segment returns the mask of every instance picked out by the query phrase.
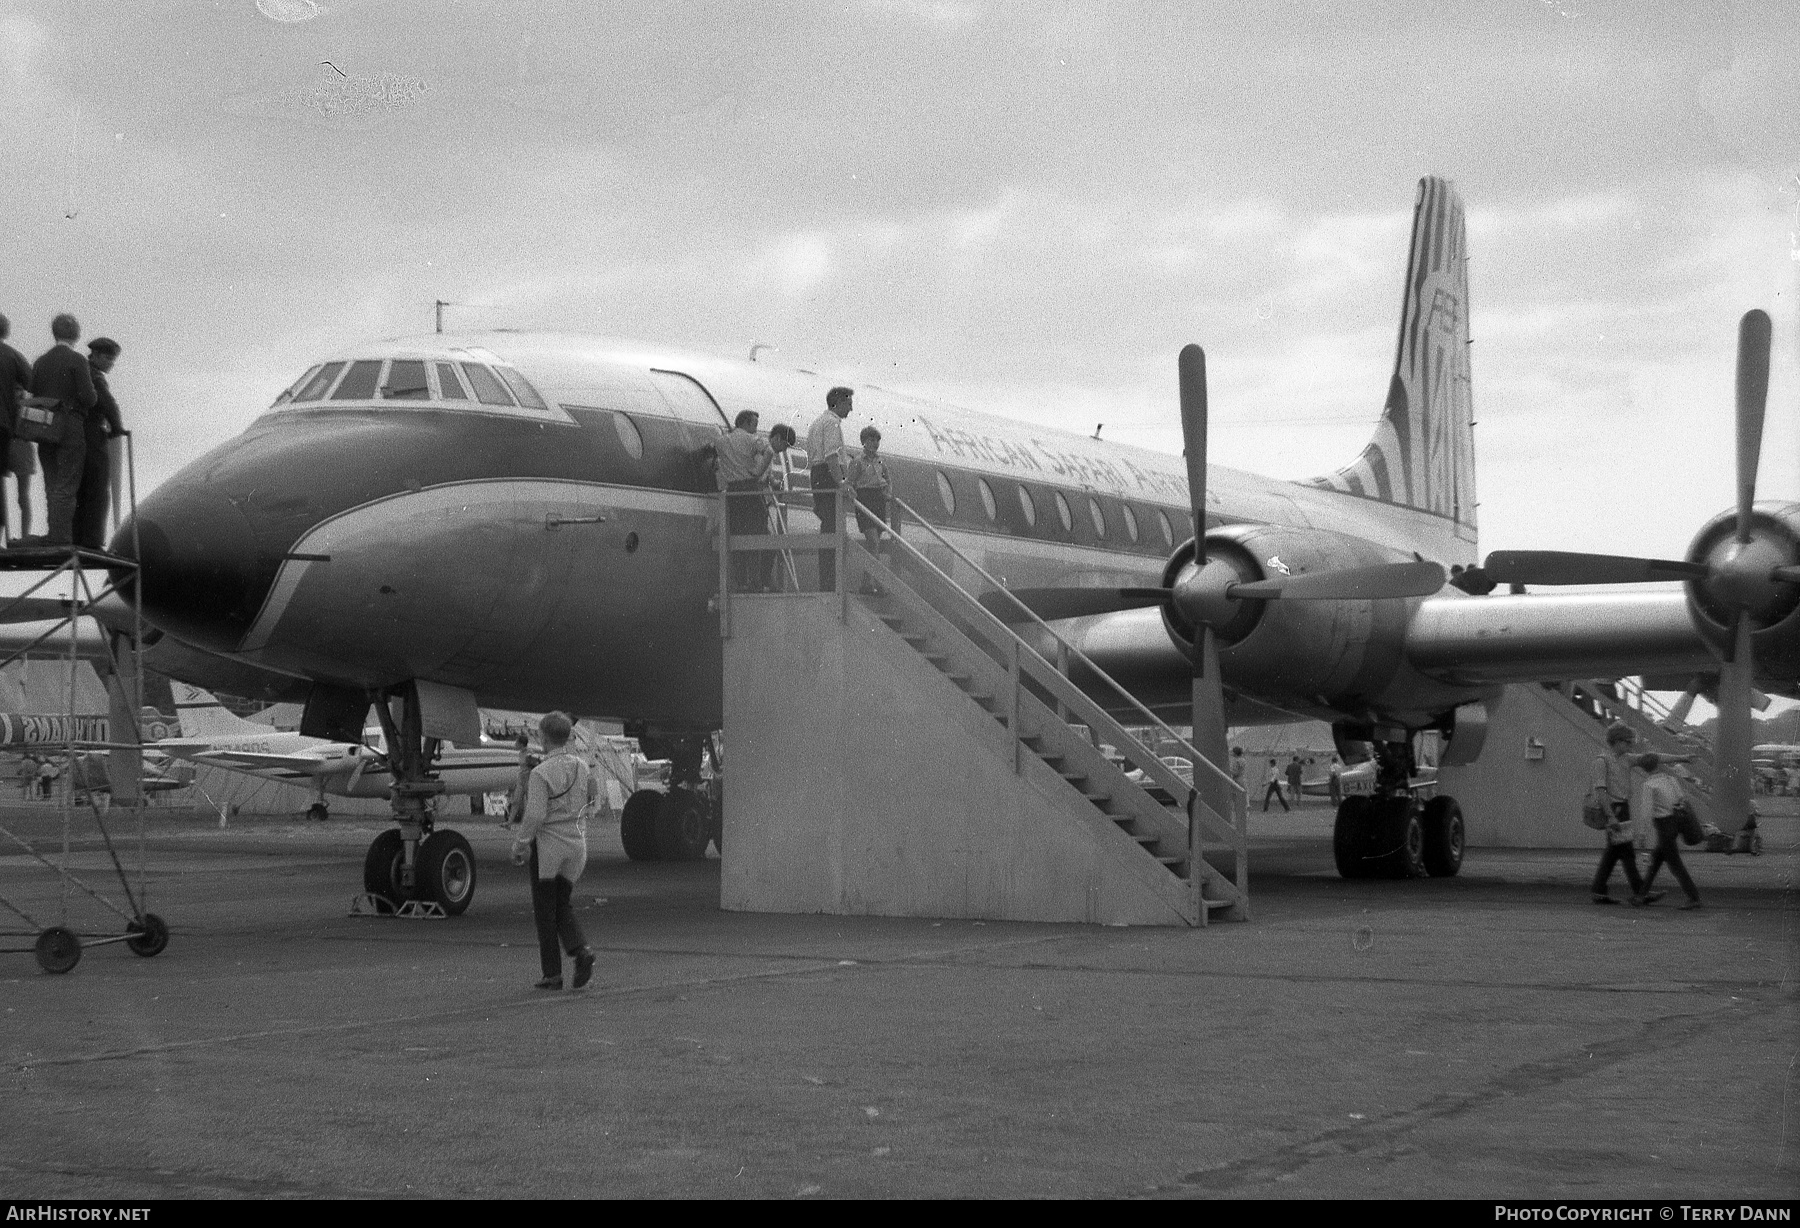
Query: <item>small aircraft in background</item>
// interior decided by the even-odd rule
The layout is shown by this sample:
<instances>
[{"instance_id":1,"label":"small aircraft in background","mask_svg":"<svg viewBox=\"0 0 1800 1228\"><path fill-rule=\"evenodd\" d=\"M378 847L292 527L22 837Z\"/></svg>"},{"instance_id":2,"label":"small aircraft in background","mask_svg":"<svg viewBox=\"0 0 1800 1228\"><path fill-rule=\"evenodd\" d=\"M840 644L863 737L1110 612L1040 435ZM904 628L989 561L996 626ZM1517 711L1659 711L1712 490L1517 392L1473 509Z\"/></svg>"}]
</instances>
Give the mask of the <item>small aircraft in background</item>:
<instances>
[{"instance_id":1,"label":"small aircraft in background","mask_svg":"<svg viewBox=\"0 0 1800 1228\"><path fill-rule=\"evenodd\" d=\"M392 773L377 729L362 743L343 743L279 730L244 719L229 711L208 691L176 682L173 686L181 736L152 742L145 748L199 765L315 788L318 798L308 809L308 818L329 819L326 795L360 798L385 798L392 786ZM519 762L515 748L494 746L464 747L442 746L430 768L443 785L444 794L476 797L512 789Z\"/></svg>"}]
</instances>

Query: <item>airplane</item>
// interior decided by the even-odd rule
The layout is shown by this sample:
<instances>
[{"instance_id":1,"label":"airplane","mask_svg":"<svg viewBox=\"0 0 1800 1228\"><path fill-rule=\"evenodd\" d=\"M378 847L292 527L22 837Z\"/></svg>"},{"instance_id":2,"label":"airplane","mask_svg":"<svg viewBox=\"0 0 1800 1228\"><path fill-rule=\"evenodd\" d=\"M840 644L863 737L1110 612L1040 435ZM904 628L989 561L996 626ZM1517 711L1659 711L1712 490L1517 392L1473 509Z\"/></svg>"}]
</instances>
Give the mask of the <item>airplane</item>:
<instances>
[{"instance_id":1,"label":"airplane","mask_svg":"<svg viewBox=\"0 0 1800 1228\"><path fill-rule=\"evenodd\" d=\"M1328 720L1342 752L1367 743L1375 765L1372 793L1347 800L1336 816L1334 851L1344 877L1454 875L1463 861L1463 822L1454 797L1415 798L1415 737L1430 729L1445 737L1444 763L1478 755L1489 709L1506 683L1633 675L1716 675L1725 712L1719 794L1748 817L1748 690L1800 696L1800 504L1754 500L1770 331L1765 313L1748 313L1739 333L1738 505L1703 525L1683 561L1513 550L1478 559L1464 206L1447 179L1418 183L1394 366L1373 440L1344 470L1290 483L1206 463L1206 354L1189 345L1175 363L1186 459L856 385L851 426L877 424L896 493L1007 589L956 572L996 610L1030 609L1159 714L1194 728L1193 742L1210 762L1223 761L1225 725ZM397 828L372 847L364 886L395 898L417 893L452 839L429 814L431 747L473 727L478 705L611 716L673 768L668 793L628 801L621 832L633 857L699 857L719 820L699 767L722 723L715 487L697 458L743 408L806 428L834 381L815 374L582 335L500 331L417 335L349 347L312 365L238 436L212 449L148 495L108 549L138 564L148 665L199 685L306 703L302 732L355 743L372 702L391 750ZM1632 583L1674 578L1682 589L1495 593L1496 586Z\"/></svg>"},{"instance_id":2,"label":"airplane","mask_svg":"<svg viewBox=\"0 0 1800 1228\"><path fill-rule=\"evenodd\" d=\"M367 742L337 742L274 729L236 716L205 690L179 682L171 682L182 736L147 743L146 749L199 765L314 788L318 796L308 809L308 819L329 819L326 795L363 798L386 798L393 784L393 774L381 747ZM442 794L479 797L512 789L519 769L516 749L489 746L445 747L431 760L430 770L443 783ZM462 912L474 894L474 860L465 845L445 842L441 857L423 868L439 884L440 902L447 912Z\"/></svg>"}]
</instances>

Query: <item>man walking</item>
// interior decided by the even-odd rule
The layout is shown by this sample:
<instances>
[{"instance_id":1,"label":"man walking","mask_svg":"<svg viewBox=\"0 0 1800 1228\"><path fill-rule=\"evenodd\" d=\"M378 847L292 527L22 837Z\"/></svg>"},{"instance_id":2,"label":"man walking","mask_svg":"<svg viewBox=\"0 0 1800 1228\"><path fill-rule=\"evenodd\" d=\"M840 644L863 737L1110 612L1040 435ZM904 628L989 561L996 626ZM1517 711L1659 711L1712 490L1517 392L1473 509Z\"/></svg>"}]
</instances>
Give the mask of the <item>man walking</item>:
<instances>
[{"instance_id":1,"label":"man walking","mask_svg":"<svg viewBox=\"0 0 1800 1228\"><path fill-rule=\"evenodd\" d=\"M567 750L573 724L567 715L555 711L541 718L539 726L545 757L530 773L524 815L512 847L514 864L530 864L533 909L543 977L534 987L547 990L563 989L562 952L567 952L574 960L573 989L588 985L596 958L572 912L572 888L586 867L586 819L597 802L597 786L588 763Z\"/></svg>"},{"instance_id":2,"label":"man walking","mask_svg":"<svg viewBox=\"0 0 1800 1228\"><path fill-rule=\"evenodd\" d=\"M32 364L31 395L59 401L63 423L62 437L57 443L41 442L38 447L46 492L47 516L45 545L73 545L76 496L81 482L86 436L86 414L98 402L89 362L73 349L80 335L79 322L67 313L55 316L51 328L55 344Z\"/></svg>"},{"instance_id":3,"label":"man walking","mask_svg":"<svg viewBox=\"0 0 1800 1228\"><path fill-rule=\"evenodd\" d=\"M1651 752L1639 757L1638 765L1651 774L1643 793L1656 835L1656 844L1643 881L1643 889L1633 900L1633 904L1648 904L1661 897L1661 893L1652 893L1651 888L1662 865L1667 864L1687 897L1680 910L1693 910L1701 907L1698 891L1682 859L1678 845L1680 826L1676 813L1677 805L1686 804L1680 784L1670 770L1671 760Z\"/></svg>"},{"instance_id":4,"label":"man walking","mask_svg":"<svg viewBox=\"0 0 1800 1228\"><path fill-rule=\"evenodd\" d=\"M1264 813L1268 812L1270 800L1274 799L1282 804L1284 811L1292 809L1282 791L1282 773L1276 759L1272 757L1268 759L1265 791L1263 797L1262 808Z\"/></svg>"},{"instance_id":5,"label":"man walking","mask_svg":"<svg viewBox=\"0 0 1800 1228\"><path fill-rule=\"evenodd\" d=\"M821 533L837 533L843 528L844 512L837 494L843 473L845 447L841 422L852 410L853 390L839 385L827 392L826 409L809 428L807 442L815 514L819 520ZM818 553L821 592L834 591L836 585L835 550L821 549Z\"/></svg>"},{"instance_id":6,"label":"man walking","mask_svg":"<svg viewBox=\"0 0 1800 1228\"><path fill-rule=\"evenodd\" d=\"M1609 882L1614 865L1622 865L1633 899L1638 902L1651 902L1661 894L1648 898L1636 864L1630 813L1631 773L1636 761L1631 752L1636 736L1629 726L1620 723L1610 726L1606 735L1608 751L1594 760L1591 790L1593 798L1611 817L1605 830L1606 846L1591 885L1591 896L1595 904L1616 905L1619 901L1609 895Z\"/></svg>"}]
</instances>

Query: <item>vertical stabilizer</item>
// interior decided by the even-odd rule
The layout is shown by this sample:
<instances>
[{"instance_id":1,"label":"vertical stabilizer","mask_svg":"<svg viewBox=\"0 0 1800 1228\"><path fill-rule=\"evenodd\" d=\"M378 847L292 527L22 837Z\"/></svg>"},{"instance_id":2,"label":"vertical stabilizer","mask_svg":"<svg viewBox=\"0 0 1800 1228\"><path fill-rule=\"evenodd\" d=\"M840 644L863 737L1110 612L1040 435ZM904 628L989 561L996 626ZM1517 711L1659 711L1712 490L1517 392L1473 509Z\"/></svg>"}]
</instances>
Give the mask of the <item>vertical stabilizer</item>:
<instances>
[{"instance_id":1,"label":"vertical stabilizer","mask_svg":"<svg viewBox=\"0 0 1800 1228\"><path fill-rule=\"evenodd\" d=\"M273 731L267 726L255 724L232 713L207 691L178 682L172 682L172 692L183 738L198 738L245 734L268 734Z\"/></svg>"},{"instance_id":2,"label":"vertical stabilizer","mask_svg":"<svg viewBox=\"0 0 1800 1228\"><path fill-rule=\"evenodd\" d=\"M1462 202L1450 180L1430 176L1419 181L1395 364L1381 420L1374 437L1354 463L1332 475L1311 480L1310 485L1439 514L1454 523L1456 536L1472 543L1476 540L1476 498L1470 378L1466 229Z\"/></svg>"}]
</instances>

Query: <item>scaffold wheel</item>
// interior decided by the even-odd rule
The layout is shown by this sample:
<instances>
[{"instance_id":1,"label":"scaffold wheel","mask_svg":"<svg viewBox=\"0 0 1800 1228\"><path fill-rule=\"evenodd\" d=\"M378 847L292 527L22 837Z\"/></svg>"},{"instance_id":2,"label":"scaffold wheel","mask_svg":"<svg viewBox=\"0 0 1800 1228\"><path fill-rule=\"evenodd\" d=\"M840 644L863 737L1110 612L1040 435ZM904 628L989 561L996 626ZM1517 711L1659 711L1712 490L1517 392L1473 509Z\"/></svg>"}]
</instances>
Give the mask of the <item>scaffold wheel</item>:
<instances>
[{"instance_id":1,"label":"scaffold wheel","mask_svg":"<svg viewBox=\"0 0 1800 1228\"><path fill-rule=\"evenodd\" d=\"M81 956L81 945L76 933L64 927L54 925L41 932L36 941L34 951L38 963L45 972L56 974L66 973L77 965Z\"/></svg>"},{"instance_id":2,"label":"scaffold wheel","mask_svg":"<svg viewBox=\"0 0 1800 1228\"><path fill-rule=\"evenodd\" d=\"M142 957L154 957L166 948L169 940L169 931L165 922L155 913L144 913L140 920L128 923L126 927L127 934L126 945L135 954Z\"/></svg>"}]
</instances>

